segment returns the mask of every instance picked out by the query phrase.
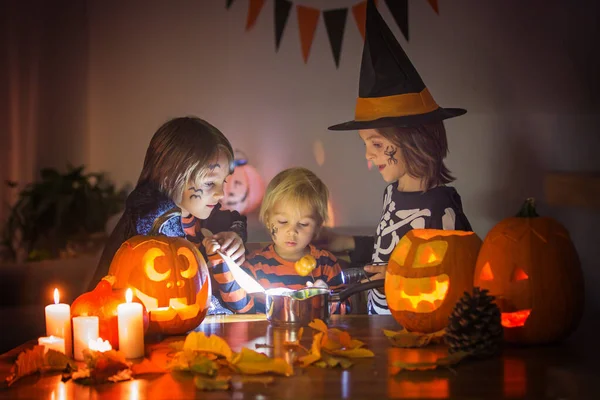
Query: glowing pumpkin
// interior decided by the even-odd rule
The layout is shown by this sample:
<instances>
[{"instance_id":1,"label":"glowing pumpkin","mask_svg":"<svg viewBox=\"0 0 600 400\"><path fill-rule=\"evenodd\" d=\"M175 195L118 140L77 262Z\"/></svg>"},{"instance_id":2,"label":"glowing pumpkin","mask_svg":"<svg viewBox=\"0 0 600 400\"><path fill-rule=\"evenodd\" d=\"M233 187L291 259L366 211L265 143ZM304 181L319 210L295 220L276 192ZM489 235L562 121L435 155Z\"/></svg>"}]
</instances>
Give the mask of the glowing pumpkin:
<instances>
[{"instance_id":1,"label":"glowing pumpkin","mask_svg":"<svg viewBox=\"0 0 600 400\"><path fill-rule=\"evenodd\" d=\"M582 273L578 256L567 230L559 223L551 218L537 216L533 199L528 199L517 216L505 219L492 228L485 239L478 258L474 278L475 285L489 290L496 298L496 302L500 310L505 339L508 342L524 344L539 344L555 342L564 339L577 327L582 314L584 302L584 287Z\"/></svg>"},{"instance_id":2,"label":"glowing pumpkin","mask_svg":"<svg viewBox=\"0 0 600 400\"><path fill-rule=\"evenodd\" d=\"M428 333L436 332L445 328L453 308L465 291L471 291L473 286L472 278L479 249L482 241L474 232L427 229L415 229L408 232L398 243L391 255L386 272L385 291L389 309L396 320L409 331Z\"/></svg>"},{"instance_id":3,"label":"glowing pumpkin","mask_svg":"<svg viewBox=\"0 0 600 400\"><path fill-rule=\"evenodd\" d=\"M197 327L205 317L210 301L211 290L208 269L202 256L192 243L182 238L161 236L135 236L126 241L118 250L111 263L108 273L115 276L114 288L131 288L149 312L150 322L149 332L168 334L183 334Z\"/></svg>"},{"instance_id":4,"label":"glowing pumpkin","mask_svg":"<svg viewBox=\"0 0 600 400\"><path fill-rule=\"evenodd\" d=\"M223 209L237 211L241 214L245 215L255 210L261 204L265 191L265 182L255 168L248 164L248 160L242 152L236 151L235 168L233 174L227 178L224 188L224 196L220 201Z\"/></svg>"},{"instance_id":5,"label":"glowing pumpkin","mask_svg":"<svg viewBox=\"0 0 600 400\"><path fill-rule=\"evenodd\" d=\"M118 349L118 331L117 308L118 305L125 302L125 290L113 290L112 285L114 277L109 276L102 279L92 291L84 293L75 299L71 306L71 317L82 316L97 316L99 319L99 337L110 342L111 346L115 349ZM147 310L143 306L144 329L147 330L149 321ZM139 299L134 297L133 301L141 303Z\"/></svg>"}]
</instances>

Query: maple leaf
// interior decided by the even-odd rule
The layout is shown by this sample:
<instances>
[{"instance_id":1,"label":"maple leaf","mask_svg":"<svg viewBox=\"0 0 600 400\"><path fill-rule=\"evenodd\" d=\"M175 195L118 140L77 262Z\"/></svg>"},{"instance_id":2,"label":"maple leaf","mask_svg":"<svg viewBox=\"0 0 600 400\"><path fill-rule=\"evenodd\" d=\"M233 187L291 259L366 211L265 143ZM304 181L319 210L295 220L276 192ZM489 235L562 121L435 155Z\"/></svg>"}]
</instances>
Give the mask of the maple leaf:
<instances>
[{"instance_id":1,"label":"maple leaf","mask_svg":"<svg viewBox=\"0 0 600 400\"><path fill-rule=\"evenodd\" d=\"M76 369L75 365L67 356L62 353L52 349L45 352L45 346L37 345L32 348L24 351L19 354L11 369L11 373L5 380L8 386L12 385L16 381L21 378L35 373L47 371L61 371L67 368Z\"/></svg>"},{"instance_id":2,"label":"maple leaf","mask_svg":"<svg viewBox=\"0 0 600 400\"><path fill-rule=\"evenodd\" d=\"M228 360L231 360L233 352L225 340L215 335L207 336L202 332L190 332L186 337L183 347L183 351L196 351L216 354L224 357Z\"/></svg>"},{"instance_id":3,"label":"maple leaf","mask_svg":"<svg viewBox=\"0 0 600 400\"><path fill-rule=\"evenodd\" d=\"M184 350L176 353L170 361L168 367L170 370L192 372L210 376L214 376L218 373L219 366L212 358L207 357L207 353L202 353L188 350Z\"/></svg>"},{"instance_id":4,"label":"maple leaf","mask_svg":"<svg viewBox=\"0 0 600 400\"><path fill-rule=\"evenodd\" d=\"M445 334L445 330L427 334L415 332L411 332L405 329L398 331L384 330L383 332L393 345L397 347L406 348L424 347L431 343L439 343L442 341Z\"/></svg>"},{"instance_id":5,"label":"maple leaf","mask_svg":"<svg viewBox=\"0 0 600 400\"><path fill-rule=\"evenodd\" d=\"M246 348L242 348L240 353L236 353L231 360L231 364L234 365L238 372L245 374L260 374L272 372L280 375L289 376L293 375L293 368L283 358L271 358L262 353Z\"/></svg>"},{"instance_id":6,"label":"maple leaf","mask_svg":"<svg viewBox=\"0 0 600 400\"><path fill-rule=\"evenodd\" d=\"M448 367L457 364L465 358L471 354L468 352L457 352L448 356L439 358L435 361L427 362L407 362L397 361L393 363L393 367L397 368L396 373L403 370L408 370L412 371L417 370L428 370L435 369L439 367Z\"/></svg>"}]
</instances>

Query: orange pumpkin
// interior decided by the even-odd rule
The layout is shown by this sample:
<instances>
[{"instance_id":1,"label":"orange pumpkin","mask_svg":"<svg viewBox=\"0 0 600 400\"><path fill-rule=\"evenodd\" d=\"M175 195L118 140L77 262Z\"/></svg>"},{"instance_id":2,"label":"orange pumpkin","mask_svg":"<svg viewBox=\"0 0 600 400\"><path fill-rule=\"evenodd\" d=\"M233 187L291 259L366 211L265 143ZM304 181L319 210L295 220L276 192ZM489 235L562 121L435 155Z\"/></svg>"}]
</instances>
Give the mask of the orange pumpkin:
<instances>
[{"instance_id":1,"label":"orange pumpkin","mask_svg":"<svg viewBox=\"0 0 600 400\"><path fill-rule=\"evenodd\" d=\"M99 319L99 337L110 342L111 346L116 350L118 347L118 331L117 308L118 305L125 302L125 290L113 290L112 285L113 277L108 276L102 279L92 291L84 293L75 299L71 306L71 317L82 316L97 316ZM144 330L147 330L149 323L147 310L143 307ZM134 297L133 301L141 303L139 299Z\"/></svg>"},{"instance_id":2,"label":"orange pumpkin","mask_svg":"<svg viewBox=\"0 0 600 400\"><path fill-rule=\"evenodd\" d=\"M248 164L248 160L242 152L236 151L235 168L233 174L229 177L224 185L224 196L220 201L223 209L237 211L241 214L245 215L257 209L261 204L265 191L265 185L264 181L256 169L252 166Z\"/></svg>"},{"instance_id":3,"label":"orange pumpkin","mask_svg":"<svg viewBox=\"0 0 600 400\"><path fill-rule=\"evenodd\" d=\"M311 255L309 254L304 256L294 263L295 271L301 276L308 276L316 268L317 264L316 259Z\"/></svg>"},{"instance_id":4,"label":"orange pumpkin","mask_svg":"<svg viewBox=\"0 0 600 400\"><path fill-rule=\"evenodd\" d=\"M584 299L584 287L582 273L578 256L567 230L555 219L537 216L533 199L528 199L517 216L505 219L492 228L485 239L478 258L474 278L475 285L489 290L496 298L496 302L500 310L505 339L508 342L524 344L539 344L555 342L564 339L577 327L583 311Z\"/></svg>"},{"instance_id":5,"label":"orange pumpkin","mask_svg":"<svg viewBox=\"0 0 600 400\"><path fill-rule=\"evenodd\" d=\"M446 327L453 308L465 291L471 291L473 286L472 278L479 249L482 241L474 232L428 229L414 229L405 234L396 246L390 257L386 272L385 291L389 309L396 320L404 327L410 331L429 333L440 331Z\"/></svg>"},{"instance_id":6,"label":"orange pumpkin","mask_svg":"<svg viewBox=\"0 0 600 400\"><path fill-rule=\"evenodd\" d=\"M210 303L211 286L207 266L201 254L193 244L183 238L160 236L140 236L131 238L121 245L111 263L108 273L116 277L114 287L124 289L130 287L149 312L150 322L149 332L167 334L183 334L196 328L203 321Z\"/></svg>"}]
</instances>

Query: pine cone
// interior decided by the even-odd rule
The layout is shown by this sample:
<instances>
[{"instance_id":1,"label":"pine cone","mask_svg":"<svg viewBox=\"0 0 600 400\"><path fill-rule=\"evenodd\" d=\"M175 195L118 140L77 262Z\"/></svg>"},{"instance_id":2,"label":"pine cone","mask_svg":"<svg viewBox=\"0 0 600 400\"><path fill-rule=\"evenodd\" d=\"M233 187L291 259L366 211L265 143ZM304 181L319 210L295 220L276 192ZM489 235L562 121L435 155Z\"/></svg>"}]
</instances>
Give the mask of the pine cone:
<instances>
[{"instance_id":1,"label":"pine cone","mask_svg":"<svg viewBox=\"0 0 600 400\"><path fill-rule=\"evenodd\" d=\"M449 324L446 330L445 340L449 347L449 353L464 351L468 352L475 356L491 356L499 350L503 337L503 329L501 323L501 315L499 309L494 301L494 297L488 295L488 290L475 287L472 295L467 292L456 304L449 318Z\"/></svg>"}]
</instances>

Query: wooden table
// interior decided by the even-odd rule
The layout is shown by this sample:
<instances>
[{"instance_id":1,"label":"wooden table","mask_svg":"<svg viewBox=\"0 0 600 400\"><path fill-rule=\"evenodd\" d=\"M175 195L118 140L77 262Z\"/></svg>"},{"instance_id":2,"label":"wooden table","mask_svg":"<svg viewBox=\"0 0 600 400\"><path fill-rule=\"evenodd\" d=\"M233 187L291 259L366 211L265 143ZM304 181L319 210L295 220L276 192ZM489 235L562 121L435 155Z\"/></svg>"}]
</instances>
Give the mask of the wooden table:
<instances>
[{"instance_id":1,"label":"wooden table","mask_svg":"<svg viewBox=\"0 0 600 400\"><path fill-rule=\"evenodd\" d=\"M291 377L276 377L274 383L266 385L259 383L235 383L231 392L202 392L196 390L191 377L177 378L169 373L115 384L106 384L93 387L83 386L70 381L62 383L59 375L30 376L21 380L8 389L0 389L0 399L102 399L106 398L153 399L232 398L236 399L259 398L303 399L340 398L450 398L454 399L469 398L481 399L504 398L560 398L565 399L600 398L597 380L600 375L594 359L586 349L576 343L566 343L562 345L530 348L506 348L501 356L485 360L464 361L452 370L444 369L433 371L404 371L395 376L389 376L390 364L395 360L428 360L446 354L445 346L429 347L422 349L402 349L391 347L381 329L398 329L398 324L389 316L353 316L333 316L329 326L347 330L352 336L365 342L376 355L373 359L354 360L355 364L349 369L295 368L295 375ZM198 329L206 333L219 335L227 341L235 352L242 347L256 348L256 343L273 346L259 350L271 356L284 357L292 362L296 354L283 348L283 341L293 339L297 330L271 327L263 316L240 316L208 317ZM154 363L159 364L166 362L167 342L182 339L170 337L161 342L147 345L147 352ZM4 377L24 345L0 356L0 374ZM302 343L310 347L312 330L306 327Z\"/></svg>"}]
</instances>

